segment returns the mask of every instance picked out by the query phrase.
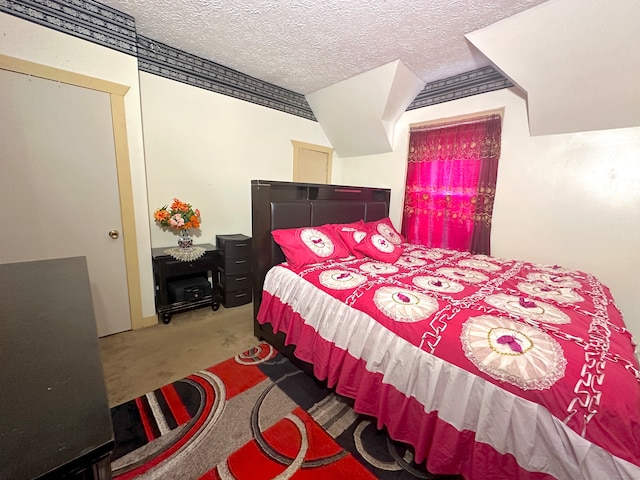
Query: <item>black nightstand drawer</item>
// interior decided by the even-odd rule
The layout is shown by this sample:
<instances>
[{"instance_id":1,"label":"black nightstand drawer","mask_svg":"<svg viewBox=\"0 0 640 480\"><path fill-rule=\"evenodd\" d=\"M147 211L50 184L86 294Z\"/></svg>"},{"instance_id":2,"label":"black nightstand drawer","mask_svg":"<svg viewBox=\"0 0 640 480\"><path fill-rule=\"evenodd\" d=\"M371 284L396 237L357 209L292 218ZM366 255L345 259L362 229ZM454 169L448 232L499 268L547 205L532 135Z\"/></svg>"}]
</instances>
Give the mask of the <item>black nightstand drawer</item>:
<instances>
[{"instance_id":1,"label":"black nightstand drawer","mask_svg":"<svg viewBox=\"0 0 640 480\"><path fill-rule=\"evenodd\" d=\"M228 291L223 291L223 300L222 302L225 308L229 308L233 307L247 304L252 301L252 293L251 289L244 289L246 290Z\"/></svg>"},{"instance_id":2,"label":"black nightstand drawer","mask_svg":"<svg viewBox=\"0 0 640 480\"><path fill-rule=\"evenodd\" d=\"M199 272L205 269L212 269L211 265L212 259L211 255L206 254L202 257L190 262L185 262L174 260L167 261L164 265L166 277L169 277L190 274L194 272Z\"/></svg>"},{"instance_id":3,"label":"black nightstand drawer","mask_svg":"<svg viewBox=\"0 0 640 480\"><path fill-rule=\"evenodd\" d=\"M245 289L251 289L251 276L248 274L242 274L238 275L227 275L221 277L220 281L223 285L223 288L227 291L235 291Z\"/></svg>"},{"instance_id":4,"label":"black nightstand drawer","mask_svg":"<svg viewBox=\"0 0 640 480\"><path fill-rule=\"evenodd\" d=\"M216 245L224 254L225 258L230 258L249 257L251 253L251 238L241 234L236 234L232 235L216 235Z\"/></svg>"},{"instance_id":5,"label":"black nightstand drawer","mask_svg":"<svg viewBox=\"0 0 640 480\"><path fill-rule=\"evenodd\" d=\"M222 260L222 266L225 275L234 275L246 273L250 273L251 265L250 258L228 258L225 256Z\"/></svg>"}]
</instances>

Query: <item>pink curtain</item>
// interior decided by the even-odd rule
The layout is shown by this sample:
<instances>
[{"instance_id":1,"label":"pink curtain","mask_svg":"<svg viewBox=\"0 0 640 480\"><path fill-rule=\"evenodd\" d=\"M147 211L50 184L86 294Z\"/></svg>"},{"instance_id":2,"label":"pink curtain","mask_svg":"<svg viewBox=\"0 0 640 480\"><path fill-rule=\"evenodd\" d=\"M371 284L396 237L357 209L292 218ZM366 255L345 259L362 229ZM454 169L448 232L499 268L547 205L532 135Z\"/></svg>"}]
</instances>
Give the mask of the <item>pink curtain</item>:
<instances>
[{"instance_id":1,"label":"pink curtain","mask_svg":"<svg viewBox=\"0 0 640 480\"><path fill-rule=\"evenodd\" d=\"M409 242L436 247L490 254L490 229L500 147L501 119L500 115L491 115L453 124L441 124L411 130L402 232Z\"/></svg>"}]
</instances>

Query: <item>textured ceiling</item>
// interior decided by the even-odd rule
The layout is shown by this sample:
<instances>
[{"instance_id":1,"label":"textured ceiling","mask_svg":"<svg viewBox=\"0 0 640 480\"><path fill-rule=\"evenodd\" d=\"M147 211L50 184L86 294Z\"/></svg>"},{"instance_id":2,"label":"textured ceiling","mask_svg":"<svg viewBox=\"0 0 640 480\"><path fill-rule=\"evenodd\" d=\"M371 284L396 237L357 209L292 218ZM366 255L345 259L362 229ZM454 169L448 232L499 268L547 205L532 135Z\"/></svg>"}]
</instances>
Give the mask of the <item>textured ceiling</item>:
<instances>
[{"instance_id":1,"label":"textured ceiling","mask_svg":"<svg viewBox=\"0 0 640 480\"><path fill-rule=\"evenodd\" d=\"M462 36L543 2L539 0L300 0L291 1L269 0L102 0L104 4L133 16L138 34L215 62L270 83L305 95L398 59L427 83L486 66L491 63Z\"/></svg>"}]
</instances>

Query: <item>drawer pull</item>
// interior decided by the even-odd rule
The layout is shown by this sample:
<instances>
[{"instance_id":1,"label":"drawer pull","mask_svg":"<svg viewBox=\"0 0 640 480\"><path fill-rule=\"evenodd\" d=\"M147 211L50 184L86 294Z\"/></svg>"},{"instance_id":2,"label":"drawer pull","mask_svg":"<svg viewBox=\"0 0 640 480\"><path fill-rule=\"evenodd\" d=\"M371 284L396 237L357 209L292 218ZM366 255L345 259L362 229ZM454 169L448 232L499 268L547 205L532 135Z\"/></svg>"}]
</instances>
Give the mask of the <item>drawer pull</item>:
<instances>
[{"instance_id":1,"label":"drawer pull","mask_svg":"<svg viewBox=\"0 0 640 480\"><path fill-rule=\"evenodd\" d=\"M236 294L235 297L238 298L243 297L247 295L246 293L242 293L240 294Z\"/></svg>"},{"instance_id":2,"label":"drawer pull","mask_svg":"<svg viewBox=\"0 0 640 480\"><path fill-rule=\"evenodd\" d=\"M247 277L238 277L237 276L236 281L243 281L247 279Z\"/></svg>"},{"instance_id":3,"label":"drawer pull","mask_svg":"<svg viewBox=\"0 0 640 480\"><path fill-rule=\"evenodd\" d=\"M237 260L233 263L240 264L245 263L248 261L246 260Z\"/></svg>"},{"instance_id":4,"label":"drawer pull","mask_svg":"<svg viewBox=\"0 0 640 480\"><path fill-rule=\"evenodd\" d=\"M235 245L236 248L245 247L248 245L245 243L239 243Z\"/></svg>"}]
</instances>

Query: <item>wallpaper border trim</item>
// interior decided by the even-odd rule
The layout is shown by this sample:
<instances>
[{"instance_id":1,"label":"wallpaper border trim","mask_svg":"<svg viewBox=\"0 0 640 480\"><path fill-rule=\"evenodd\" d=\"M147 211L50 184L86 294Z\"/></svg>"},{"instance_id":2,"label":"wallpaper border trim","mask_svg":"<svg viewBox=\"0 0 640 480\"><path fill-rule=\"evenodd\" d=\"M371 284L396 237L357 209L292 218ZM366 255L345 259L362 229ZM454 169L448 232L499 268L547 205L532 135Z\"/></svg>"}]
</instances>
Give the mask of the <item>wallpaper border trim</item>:
<instances>
[{"instance_id":1,"label":"wallpaper border trim","mask_svg":"<svg viewBox=\"0 0 640 480\"><path fill-rule=\"evenodd\" d=\"M492 66L488 66L438 81L427 83L423 89L416 97L406 110L411 110L466 97L514 86L515 85L500 72Z\"/></svg>"},{"instance_id":2,"label":"wallpaper border trim","mask_svg":"<svg viewBox=\"0 0 640 480\"><path fill-rule=\"evenodd\" d=\"M15 16L97 44L129 54L136 55L137 51L135 19L124 13L93 0L0 0L0 11L10 14Z\"/></svg>"},{"instance_id":3,"label":"wallpaper border trim","mask_svg":"<svg viewBox=\"0 0 640 480\"><path fill-rule=\"evenodd\" d=\"M0 0L0 11L115 50L137 57L139 70L242 100L311 120L317 121L304 95L277 86L208 60L204 59L137 34L134 17L102 4L95 0ZM513 83L492 66L488 66L442 80L428 83L407 108L411 110L495 90L512 87Z\"/></svg>"},{"instance_id":4,"label":"wallpaper border trim","mask_svg":"<svg viewBox=\"0 0 640 480\"><path fill-rule=\"evenodd\" d=\"M139 70L160 76L225 95L316 121L315 116L303 95L271 84L216 63L174 48L160 42L138 35L138 58Z\"/></svg>"}]
</instances>

